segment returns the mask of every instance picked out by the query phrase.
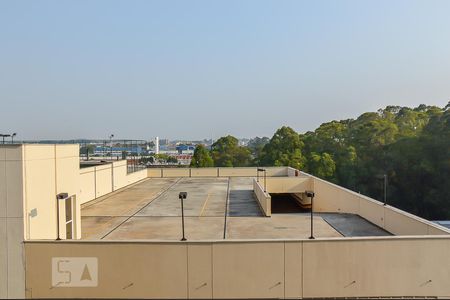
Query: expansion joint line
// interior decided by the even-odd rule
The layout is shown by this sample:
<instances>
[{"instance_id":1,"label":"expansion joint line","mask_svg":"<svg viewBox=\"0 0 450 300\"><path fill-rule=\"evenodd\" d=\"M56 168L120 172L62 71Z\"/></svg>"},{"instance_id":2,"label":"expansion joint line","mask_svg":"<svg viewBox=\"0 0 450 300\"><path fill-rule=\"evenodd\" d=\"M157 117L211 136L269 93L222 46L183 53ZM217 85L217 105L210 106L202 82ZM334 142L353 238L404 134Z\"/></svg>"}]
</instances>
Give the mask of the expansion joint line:
<instances>
[{"instance_id":1,"label":"expansion joint line","mask_svg":"<svg viewBox=\"0 0 450 300\"><path fill-rule=\"evenodd\" d=\"M228 177L227 194L225 209L224 224L223 240L224 239L226 239L227 221L228 209L229 202L230 186L230 177Z\"/></svg>"},{"instance_id":2,"label":"expansion joint line","mask_svg":"<svg viewBox=\"0 0 450 300\"><path fill-rule=\"evenodd\" d=\"M100 239L102 239L106 238L106 237L121 226L126 222L129 220L144 209L153 202L155 201L163 195L169 190L177 184L183 179L180 176L175 182L165 189L150 202L138 210L130 216L128 216L125 220L120 223L106 234Z\"/></svg>"}]
</instances>

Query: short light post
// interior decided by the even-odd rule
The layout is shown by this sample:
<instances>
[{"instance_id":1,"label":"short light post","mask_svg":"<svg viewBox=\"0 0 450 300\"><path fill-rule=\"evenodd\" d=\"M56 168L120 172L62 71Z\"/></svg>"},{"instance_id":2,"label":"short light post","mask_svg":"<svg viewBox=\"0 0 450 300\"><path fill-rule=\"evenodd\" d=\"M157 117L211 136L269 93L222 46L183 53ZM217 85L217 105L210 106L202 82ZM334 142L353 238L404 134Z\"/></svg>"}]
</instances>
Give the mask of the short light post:
<instances>
[{"instance_id":1,"label":"short light post","mask_svg":"<svg viewBox=\"0 0 450 300\"><path fill-rule=\"evenodd\" d=\"M186 241L185 234L184 217L184 207L183 203L184 201L187 197L187 192L180 192L179 194L179 198L181 202L182 218L182 237L181 241Z\"/></svg>"},{"instance_id":2,"label":"short light post","mask_svg":"<svg viewBox=\"0 0 450 300\"><path fill-rule=\"evenodd\" d=\"M311 213L310 217L311 221L311 230L309 239L315 239L313 232L313 203L314 195L315 195L313 191L305 191L306 196L310 198L311 198Z\"/></svg>"},{"instance_id":3,"label":"short light post","mask_svg":"<svg viewBox=\"0 0 450 300\"><path fill-rule=\"evenodd\" d=\"M17 134L18 133L14 133L12 134L11 135L11 143L14 144L14 138Z\"/></svg>"},{"instance_id":4,"label":"short light post","mask_svg":"<svg viewBox=\"0 0 450 300\"><path fill-rule=\"evenodd\" d=\"M264 172L264 192L268 191L267 190L266 179L266 169L264 168L259 168L257 169L258 173L258 181L259 179L259 172Z\"/></svg>"}]
</instances>

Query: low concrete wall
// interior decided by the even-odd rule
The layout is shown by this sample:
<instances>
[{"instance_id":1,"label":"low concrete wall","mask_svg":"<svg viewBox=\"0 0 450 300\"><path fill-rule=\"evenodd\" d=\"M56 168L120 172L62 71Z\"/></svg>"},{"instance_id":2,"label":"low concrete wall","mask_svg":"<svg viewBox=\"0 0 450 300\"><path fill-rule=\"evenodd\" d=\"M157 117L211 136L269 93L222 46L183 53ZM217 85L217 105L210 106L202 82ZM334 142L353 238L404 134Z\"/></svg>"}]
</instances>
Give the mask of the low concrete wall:
<instances>
[{"instance_id":1,"label":"low concrete wall","mask_svg":"<svg viewBox=\"0 0 450 300\"><path fill-rule=\"evenodd\" d=\"M217 177L218 173L218 168L192 168L190 169L191 175L191 177Z\"/></svg>"},{"instance_id":2,"label":"low concrete wall","mask_svg":"<svg viewBox=\"0 0 450 300\"><path fill-rule=\"evenodd\" d=\"M255 179L253 179L253 190L257 200L261 208L265 215L266 216L270 217L271 215L271 196L267 193L265 193L263 187L259 184L262 182L259 182Z\"/></svg>"},{"instance_id":3,"label":"low concrete wall","mask_svg":"<svg viewBox=\"0 0 450 300\"><path fill-rule=\"evenodd\" d=\"M380 202L368 197L336 185L313 176L309 175L313 182L313 188L315 192L314 205L314 211L319 212L329 212L350 213L357 214L375 224L396 235L446 235L450 234L450 230L444 227L388 205L384 205Z\"/></svg>"},{"instance_id":4,"label":"low concrete wall","mask_svg":"<svg viewBox=\"0 0 450 300\"><path fill-rule=\"evenodd\" d=\"M127 164L125 160L103 165L80 169L79 173L80 177L80 183L79 192L77 196L79 200L80 204L82 204L95 199L139 181L147 178L148 173L147 169L127 174Z\"/></svg>"},{"instance_id":5,"label":"low concrete wall","mask_svg":"<svg viewBox=\"0 0 450 300\"><path fill-rule=\"evenodd\" d=\"M96 195L95 186L95 167L90 167L92 168L86 168L80 169L80 183L79 192L77 196L80 203L81 204L85 203L93 199L95 199Z\"/></svg>"},{"instance_id":6,"label":"low concrete wall","mask_svg":"<svg viewBox=\"0 0 450 300\"><path fill-rule=\"evenodd\" d=\"M95 184L96 198L100 197L109 193L113 191L113 187L112 178L113 177L111 164L107 164L109 165L105 165L94 167L95 168L94 173L95 171Z\"/></svg>"},{"instance_id":7,"label":"low concrete wall","mask_svg":"<svg viewBox=\"0 0 450 300\"><path fill-rule=\"evenodd\" d=\"M450 237L397 237L280 241L223 241L191 242L61 241L43 242L39 241L25 242L26 277L27 297L46 298L256 298L363 297L450 297L450 257L448 253L450 246ZM52 258L58 257L69 259L73 257L94 257L98 263L98 285L93 287L52 287Z\"/></svg>"},{"instance_id":8,"label":"low concrete wall","mask_svg":"<svg viewBox=\"0 0 450 300\"><path fill-rule=\"evenodd\" d=\"M162 177L170 178L173 177L189 177L189 169L185 168L163 168L162 171Z\"/></svg>"},{"instance_id":9,"label":"low concrete wall","mask_svg":"<svg viewBox=\"0 0 450 300\"><path fill-rule=\"evenodd\" d=\"M257 175L257 169L255 168L221 168L223 167L219 168L219 176L222 177L256 177Z\"/></svg>"},{"instance_id":10,"label":"low concrete wall","mask_svg":"<svg viewBox=\"0 0 450 300\"><path fill-rule=\"evenodd\" d=\"M149 168L147 171L147 176L152 178L171 177L257 177L257 168L255 167L230 168L226 167L219 167L217 168ZM268 177L284 177L288 176L288 167L271 167L267 168L266 175ZM263 177L265 172L259 172L259 176Z\"/></svg>"},{"instance_id":11,"label":"low concrete wall","mask_svg":"<svg viewBox=\"0 0 450 300\"><path fill-rule=\"evenodd\" d=\"M266 176L269 177L284 177L288 176L288 167L268 167ZM260 174L261 176L261 171Z\"/></svg>"},{"instance_id":12,"label":"low concrete wall","mask_svg":"<svg viewBox=\"0 0 450 300\"><path fill-rule=\"evenodd\" d=\"M291 167L287 167L287 176L289 177L293 177L297 175L298 175L298 171L295 169Z\"/></svg>"},{"instance_id":13,"label":"low concrete wall","mask_svg":"<svg viewBox=\"0 0 450 300\"><path fill-rule=\"evenodd\" d=\"M300 177L302 178L294 177L295 178L289 177L268 177L267 180L267 191L270 193L298 193L303 192L306 190L312 190L312 179L307 177ZM264 178L260 179L261 184L264 184Z\"/></svg>"}]
</instances>

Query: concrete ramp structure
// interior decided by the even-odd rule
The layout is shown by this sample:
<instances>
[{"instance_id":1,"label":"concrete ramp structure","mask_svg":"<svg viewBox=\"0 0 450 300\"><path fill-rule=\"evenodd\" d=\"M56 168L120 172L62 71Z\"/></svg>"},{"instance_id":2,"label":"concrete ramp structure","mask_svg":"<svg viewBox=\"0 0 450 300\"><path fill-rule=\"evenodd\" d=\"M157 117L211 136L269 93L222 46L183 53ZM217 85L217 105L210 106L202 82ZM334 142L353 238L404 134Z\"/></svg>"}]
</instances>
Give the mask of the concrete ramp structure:
<instances>
[{"instance_id":1,"label":"concrete ramp structure","mask_svg":"<svg viewBox=\"0 0 450 300\"><path fill-rule=\"evenodd\" d=\"M301 207L311 209L311 199L305 196L305 191L313 191L313 179L305 175L298 177L268 177L254 180L253 184L254 192L266 216L271 216L272 197L269 194L290 194Z\"/></svg>"}]
</instances>

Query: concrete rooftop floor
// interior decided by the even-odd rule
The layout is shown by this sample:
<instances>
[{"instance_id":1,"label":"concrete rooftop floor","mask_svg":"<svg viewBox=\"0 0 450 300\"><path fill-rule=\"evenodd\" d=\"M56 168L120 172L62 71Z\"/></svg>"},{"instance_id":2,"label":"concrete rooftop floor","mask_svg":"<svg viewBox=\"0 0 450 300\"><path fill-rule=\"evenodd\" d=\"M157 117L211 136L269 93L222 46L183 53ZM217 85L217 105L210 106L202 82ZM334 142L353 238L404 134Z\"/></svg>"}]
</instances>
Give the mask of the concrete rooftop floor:
<instances>
[{"instance_id":1,"label":"concrete rooftop floor","mask_svg":"<svg viewBox=\"0 0 450 300\"><path fill-rule=\"evenodd\" d=\"M181 205L177 195L182 191L189 194L184 203L185 215L185 229L187 240L226 239L271 239L308 238L310 234L310 213L276 213L269 217L264 217L253 194L252 178L246 177L210 178L154 178L148 179L85 204L82 209L82 238L92 240L129 240L138 239L179 240L181 236ZM359 216L344 214L317 214L314 218L314 237L369 236L389 234Z\"/></svg>"}]
</instances>

